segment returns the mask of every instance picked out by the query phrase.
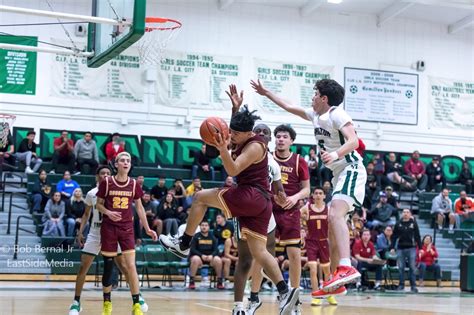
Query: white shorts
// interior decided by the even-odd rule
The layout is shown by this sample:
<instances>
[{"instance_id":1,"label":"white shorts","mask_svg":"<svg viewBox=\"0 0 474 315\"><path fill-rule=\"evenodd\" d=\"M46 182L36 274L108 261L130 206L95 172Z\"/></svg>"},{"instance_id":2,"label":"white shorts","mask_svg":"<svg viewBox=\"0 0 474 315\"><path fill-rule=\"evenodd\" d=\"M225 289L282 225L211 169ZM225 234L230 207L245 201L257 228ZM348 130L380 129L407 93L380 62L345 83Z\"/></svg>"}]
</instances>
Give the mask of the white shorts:
<instances>
[{"instance_id":1,"label":"white shorts","mask_svg":"<svg viewBox=\"0 0 474 315\"><path fill-rule=\"evenodd\" d=\"M100 253L101 249L101 243L100 228L91 228L87 237L86 241L82 250L82 253L91 255L96 256ZM120 244L119 246L118 244L118 254L121 254Z\"/></svg>"},{"instance_id":2,"label":"white shorts","mask_svg":"<svg viewBox=\"0 0 474 315\"><path fill-rule=\"evenodd\" d=\"M353 211L353 207L356 206L361 207L364 200L365 194L365 186L367 178L366 170L362 163L358 164L352 164L346 165L333 171L333 176L332 182L334 189L332 200L344 200L349 205L350 211Z\"/></svg>"}]
</instances>

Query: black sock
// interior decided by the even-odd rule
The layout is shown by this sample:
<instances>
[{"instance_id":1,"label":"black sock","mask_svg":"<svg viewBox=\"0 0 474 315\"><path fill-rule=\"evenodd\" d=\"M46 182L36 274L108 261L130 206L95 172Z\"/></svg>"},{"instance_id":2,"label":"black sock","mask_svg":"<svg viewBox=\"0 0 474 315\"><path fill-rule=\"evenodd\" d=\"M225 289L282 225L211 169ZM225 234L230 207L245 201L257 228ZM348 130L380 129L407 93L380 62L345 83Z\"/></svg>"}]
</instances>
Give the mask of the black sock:
<instances>
[{"instance_id":1,"label":"black sock","mask_svg":"<svg viewBox=\"0 0 474 315\"><path fill-rule=\"evenodd\" d=\"M139 294L135 294L135 295L132 294L133 305L134 304L139 303Z\"/></svg>"},{"instance_id":2,"label":"black sock","mask_svg":"<svg viewBox=\"0 0 474 315\"><path fill-rule=\"evenodd\" d=\"M74 300L78 302L79 304L80 302L80 296L74 296Z\"/></svg>"},{"instance_id":3,"label":"black sock","mask_svg":"<svg viewBox=\"0 0 474 315\"><path fill-rule=\"evenodd\" d=\"M192 276L190 276L190 283L194 283L194 277Z\"/></svg>"},{"instance_id":4,"label":"black sock","mask_svg":"<svg viewBox=\"0 0 474 315\"><path fill-rule=\"evenodd\" d=\"M180 241L181 239L180 245L180 249L184 250L189 248L190 247L190 243L193 237L193 236L188 235L185 233L181 236Z\"/></svg>"},{"instance_id":5,"label":"black sock","mask_svg":"<svg viewBox=\"0 0 474 315\"><path fill-rule=\"evenodd\" d=\"M250 295L250 301L253 302L254 302L258 303L259 301L258 292L251 292Z\"/></svg>"},{"instance_id":6,"label":"black sock","mask_svg":"<svg viewBox=\"0 0 474 315\"><path fill-rule=\"evenodd\" d=\"M104 302L107 301L111 302L111 292L107 293L103 293Z\"/></svg>"},{"instance_id":7,"label":"black sock","mask_svg":"<svg viewBox=\"0 0 474 315\"><path fill-rule=\"evenodd\" d=\"M283 280L278 283L277 284L276 286L278 291L280 295L286 294L288 291L288 286Z\"/></svg>"}]
</instances>

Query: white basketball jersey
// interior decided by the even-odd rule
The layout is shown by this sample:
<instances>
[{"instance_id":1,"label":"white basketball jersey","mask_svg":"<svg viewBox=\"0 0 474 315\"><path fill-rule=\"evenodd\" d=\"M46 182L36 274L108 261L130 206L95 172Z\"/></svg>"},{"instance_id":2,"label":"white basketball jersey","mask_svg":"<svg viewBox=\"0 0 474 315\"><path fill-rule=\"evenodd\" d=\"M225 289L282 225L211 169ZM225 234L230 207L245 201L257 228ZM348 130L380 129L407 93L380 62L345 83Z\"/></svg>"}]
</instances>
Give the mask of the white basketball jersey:
<instances>
[{"instance_id":1,"label":"white basketball jersey","mask_svg":"<svg viewBox=\"0 0 474 315\"><path fill-rule=\"evenodd\" d=\"M322 149L329 153L333 152L339 149L346 141L341 131L340 131L348 122L352 122L351 118L344 110L341 105L336 107L331 107L329 111L322 115L315 113L311 107L305 111L307 118L312 121L314 128L314 133L318 146L318 150ZM362 164L362 159L356 150L342 157L330 164L325 166L334 171L335 170L350 164Z\"/></svg>"},{"instance_id":2,"label":"white basketball jersey","mask_svg":"<svg viewBox=\"0 0 474 315\"><path fill-rule=\"evenodd\" d=\"M275 160L273 156L269 151L267 155L268 157L268 161L269 177L269 181L270 185L275 181L281 180L281 171L280 166Z\"/></svg>"},{"instance_id":3,"label":"white basketball jersey","mask_svg":"<svg viewBox=\"0 0 474 315\"><path fill-rule=\"evenodd\" d=\"M99 232L99 236L100 234L100 228L102 220L102 216L96 208L96 205L97 199L96 195L98 191L98 187L96 187L92 189L87 193L85 200L86 205L92 207L92 222L90 231Z\"/></svg>"}]
</instances>

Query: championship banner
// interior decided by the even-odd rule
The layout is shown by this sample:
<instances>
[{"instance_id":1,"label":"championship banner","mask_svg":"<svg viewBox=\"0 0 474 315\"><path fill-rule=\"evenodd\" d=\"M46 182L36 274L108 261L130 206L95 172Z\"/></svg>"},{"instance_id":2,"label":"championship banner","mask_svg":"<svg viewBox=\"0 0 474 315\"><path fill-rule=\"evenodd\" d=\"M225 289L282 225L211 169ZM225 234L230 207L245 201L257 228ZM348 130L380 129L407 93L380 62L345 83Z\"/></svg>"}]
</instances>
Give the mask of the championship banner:
<instances>
[{"instance_id":1,"label":"championship banner","mask_svg":"<svg viewBox=\"0 0 474 315\"><path fill-rule=\"evenodd\" d=\"M255 70L255 78L259 79L265 87L281 97L301 106L306 108L311 106L313 97L315 93L314 88L316 81L333 77L334 66L324 66L293 63L254 59ZM255 104L266 111L275 112L283 112L283 110L266 97L255 97Z\"/></svg>"},{"instance_id":2,"label":"championship banner","mask_svg":"<svg viewBox=\"0 0 474 315\"><path fill-rule=\"evenodd\" d=\"M474 128L474 82L471 82L441 78L429 76L429 127L453 128L458 129L470 129Z\"/></svg>"},{"instance_id":3,"label":"championship banner","mask_svg":"<svg viewBox=\"0 0 474 315\"><path fill-rule=\"evenodd\" d=\"M230 84L237 84L239 87L242 64L242 57L236 57L220 56L208 54L166 51L163 56L162 62L158 69L158 73L156 97L156 103L163 106L193 108L204 110L222 110L231 108L231 104L227 95L225 92Z\"/></svg>"},{"instance_id":4,"label":"championship banner","mask_svg":"<svg viewBox=\"0 0 474 315\"><path fill-rule=\"evenodd\" d=\"M138 53L134 47L131 47L99 68L87 68L87 59L82 57L68 56L56 54L52 54L51 79L51 86L50 95L54 97L73 99L92 100L106 102L142 102L144 93L143 74L144 70L140 67ZM59 42L58 39L53 42Z\"/></svg>"},{"instance_id":5,"label":"championship banner","mask_svg":"<svg viewBox=\"0 0 474 315\"><path fill-rule=\"evenodd\" d=\"M377 70L350 68L346 67L344 73L345 96L344 107L346 111L354 120L401 124L417 125L418 121L418 74L404 73Z\"/></svg>"}]
</instances>

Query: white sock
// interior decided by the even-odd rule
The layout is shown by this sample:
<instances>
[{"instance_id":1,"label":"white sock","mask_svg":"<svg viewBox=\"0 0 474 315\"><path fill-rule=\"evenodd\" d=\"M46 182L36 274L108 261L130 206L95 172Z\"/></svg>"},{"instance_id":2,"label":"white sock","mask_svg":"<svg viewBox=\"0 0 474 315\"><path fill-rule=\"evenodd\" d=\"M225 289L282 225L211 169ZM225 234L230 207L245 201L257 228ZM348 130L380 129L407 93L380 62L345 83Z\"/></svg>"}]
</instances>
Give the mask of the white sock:
<instances>
[{"instance_id":1,"label":"white sock","mask_svg":"<svg viewBox=\"0 0 474 315\"><path fill-rule=\"evenodd\" d=\"M375 286L380 286L381 282L380 281L376 281L375 284Z\"/></svg>"},{"instance_id":2,"label":"white sock","mask_svg":"<svg viewBox=\"0 0 474 315\"><path fill-rule=\"evenodd\" d=\"M339 266L344 266L351 267L351 262L350 258L342 258L344 259L340 259L339 264Z\"/></svg>"},{"instance_id":3,"label":"white sock","mask_svg":"<svg viewBox=\"0 0 474 315\"><path fill-rule=\"evenodd\" d=\"M239 308L243 308L243 302L242 301L240 302L234 302L234 307Z\"/></svg>"},{"instance_id":4,"label":"white sock","mask_svg":"<svg viewBox=\"0 0 474 315\"><path fill-rule=\"evenodd\" d=\"M451 225L450 223L449 228L451 231L454 227L454 225L452 224Z\"/></svg>"}]
</instances>

